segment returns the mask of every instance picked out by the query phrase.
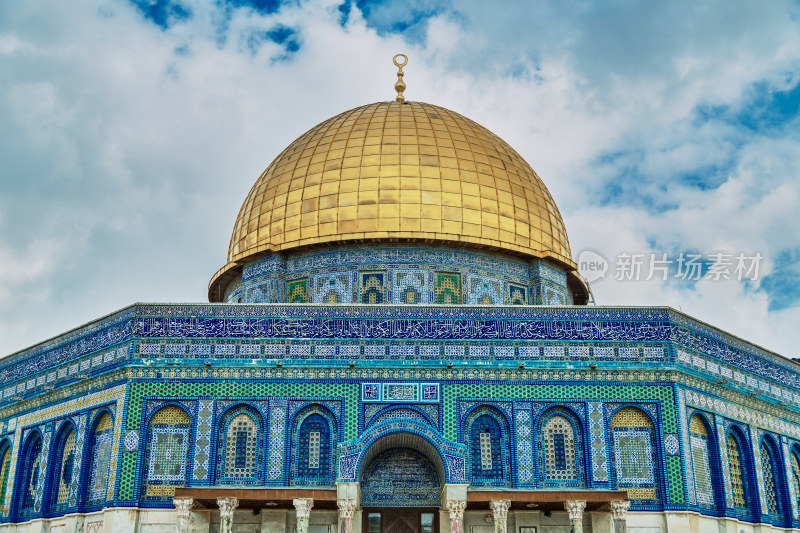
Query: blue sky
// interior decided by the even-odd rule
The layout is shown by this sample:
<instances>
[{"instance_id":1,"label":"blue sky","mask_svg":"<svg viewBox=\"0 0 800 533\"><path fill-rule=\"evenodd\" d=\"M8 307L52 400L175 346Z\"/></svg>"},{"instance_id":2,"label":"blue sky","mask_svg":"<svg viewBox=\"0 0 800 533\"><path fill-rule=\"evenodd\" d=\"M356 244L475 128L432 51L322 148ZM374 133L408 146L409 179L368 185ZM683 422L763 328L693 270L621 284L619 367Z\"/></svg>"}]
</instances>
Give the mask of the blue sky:
<instances>
[{"instance_id":1,"label":"blue sky","mask_svg":"<svg viewBox=\"0 0 800 533\"><path fill-rule=\"evenodd\" d=\"M592 249L613 261L621 253L760 253L764 258L757 280L601 280L592 285L597 302L610 305L669 305L789 357L800 357L800 290L800 5L796 2L699 1L689 2L506 2L503 9L484 1L192 0L91 0L74 4L33 1L0 4L0 282L0 354L8 354L137 301L204 302L208 279L223 264L233 221L251 184L281 149L314 124L354 106L393 98L393 54L407 53L407 98L438 104L473 118L507 140L540 174L563 212L575 260L584 249Z\"/></svg>"}]
</instances>

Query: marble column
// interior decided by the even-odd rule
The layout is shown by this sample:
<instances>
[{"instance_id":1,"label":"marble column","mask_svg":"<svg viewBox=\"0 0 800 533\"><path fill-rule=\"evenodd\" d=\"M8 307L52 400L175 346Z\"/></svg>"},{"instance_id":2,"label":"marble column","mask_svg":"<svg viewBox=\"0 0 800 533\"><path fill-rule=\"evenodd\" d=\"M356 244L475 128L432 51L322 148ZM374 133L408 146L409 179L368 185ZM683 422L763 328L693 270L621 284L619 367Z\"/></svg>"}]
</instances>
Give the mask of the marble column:
<instances>
[{"instance_id":1,"label":"marble column","mask_svg":"<svg viewBox=\"0 0 800 533\"><path fill-rule=\"evenodd\" d=\"M353 517L358 505L357 501L349 499L338 499L337 503L339 510L339 516L341 524L341 533L352 533Z\"/></svg>"},{"instance_id":2,"label":"marble column","mask_svg":"<svg viewBox=\"0 0 800 533\"><path fill-rule=\"evenodd\" d=\"M511 500L490 500L490 506L493 513L494 525L494 529L495 533L507 533L507 520L508 510L511 504Z\"/></svg>"},{"instance_id":3,"label":"marble column","mask_svg":"<svg viewBox=\"0 0 800 533\"><path fill-rule=\"evenodd\" d=\"M578 500L567 500L565 503L565 508L568 513L571 525L571 533L582 533L583 529L583 512L586 506L586 501Z\"/></svg>"},{"instance_id":4,"label":"marble column","mask_svg":"<svg viewBox=\"0 0 800 533\"><path fill-rule=\"evenodd\" d=\"M176 509L176 527L175 529L176 533L189 533L190 516L194 502L193 498L185 498L175 497L173 499L173 503Z\"/></svg>"},{"instance_id":5,"label":"marble column","mask_svg":"<svg viewBox=\"0 0 800 533\"><path fill-rule=\"evenodd\" d=\"M292 500L296 511L296 533L307 533L309 524L310 512L313 506L313 499L309 498L297 498Z\"/></svg>"},{"instance_id":6,"label":"marble column","mask_svg":"<svg viewBox=\"0 0 800 533\"><path fill-rule=\"evenodd\" d=\"M447 500L446 505L450 515L451 533L463 533L463 515L467 502L464 500Z\"/></svg>"},{"instance_id":7,"label":"marble column","mask_svg":"<svg viewBox=\"0 0 800 533\"><path fill-rule=\"evenodd\" d=\"M232 497L226 498L218 498L217 502L220 512L220 526L219 533L232 533L233 519L233 514L239 503L238 498Z\"/></svg>"},{"instance_id":8,"label":"marble column","mask_svg":"<svg viewBox=\"0 0 800 533\"><path fill-rule=\"evenodd\" d=\"M630 501L626 500L624 501L614 501L610 502L612 515L614 524L614 533L627 533L627 512L630 506Z\"/></svg>"}]
</instances>

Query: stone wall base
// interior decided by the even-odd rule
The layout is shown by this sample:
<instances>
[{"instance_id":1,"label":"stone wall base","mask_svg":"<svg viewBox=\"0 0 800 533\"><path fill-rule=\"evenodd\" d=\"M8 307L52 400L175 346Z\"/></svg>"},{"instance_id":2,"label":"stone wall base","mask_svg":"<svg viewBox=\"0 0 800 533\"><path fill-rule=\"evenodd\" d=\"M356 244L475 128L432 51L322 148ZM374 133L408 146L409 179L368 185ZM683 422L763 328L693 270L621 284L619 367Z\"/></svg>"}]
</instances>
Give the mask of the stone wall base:
<instances>
[{"instance_id":1,"label":"stone wall base","mask_svg":"<svg viewBox=\"0 0 800 533\"><path fill-rule=\"evenodd\" d=\"M16 524L0 524L0 533L174 533L176 529L176 514L175 510L113 508L89 514L73 514L50 519L38 519ZM627 533L800 533L800 529L787 529L764 524L751 524L728 518L712 518L689 512L628 512L627 517ZM264 509L259 511L239 510L234 511L233 533L293 533L296 518L294 510L276 509ZM526 511L508 511L508 533L520 533L522 527L536 527L536 533L570 533L570 521L566 512L543 512L535 510ZM193 510L188 529L192 533L219 533L219 510ZM464 514L464 533L495 533L491 511L466 510ZM338 512L331 510L311 510L309 533L339 533ZM614 533L614 526L609 512L588 512L583 514L583 533ZM450 533L449 514L445 511L440 514L440 533ZM361 513L356 511L353 522L353 533L361 533Z\"/></svg>"}]
</instances>

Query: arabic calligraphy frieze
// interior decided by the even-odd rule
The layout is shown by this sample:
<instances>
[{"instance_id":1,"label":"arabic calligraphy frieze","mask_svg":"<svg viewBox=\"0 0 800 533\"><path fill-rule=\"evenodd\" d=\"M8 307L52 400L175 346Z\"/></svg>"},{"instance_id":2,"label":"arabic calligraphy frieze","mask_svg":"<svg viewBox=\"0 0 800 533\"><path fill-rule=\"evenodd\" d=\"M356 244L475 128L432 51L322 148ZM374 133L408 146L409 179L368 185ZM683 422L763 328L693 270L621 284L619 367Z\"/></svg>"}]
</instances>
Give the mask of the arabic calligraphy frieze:
<instances>
[{"instance_id":1,"label":"arabic calligraphy frieze","mask_svg":"<svg viewBox=\"0 0 800 533\"><path fill-rule=\"evenodd\" d=\"M693 332L684 327L674 326L672 330L671 340L694 350L758 375L772 379L784 385L800 389L800 374L790 371L782 365L776 364L770 361L731 347L722 342L699 333Z\"/></svg>"},{"instance_id":2,"label":"arabic calligraphy frieze","mask_svg":"<svg viewBox=\"0 0 800 533\"><path fill-rule=\"evenodd\" d=\"M670 327L668 323L591 321L475 320L361 319L339 318L305 319L297 318L227 318L175 317L154 317L136 319L136 336L149 338L166 337L246 338L250 337L289 338L412 339L473 339L611 341L664 341L670 338Z\"/></svg>"}]
</instances>

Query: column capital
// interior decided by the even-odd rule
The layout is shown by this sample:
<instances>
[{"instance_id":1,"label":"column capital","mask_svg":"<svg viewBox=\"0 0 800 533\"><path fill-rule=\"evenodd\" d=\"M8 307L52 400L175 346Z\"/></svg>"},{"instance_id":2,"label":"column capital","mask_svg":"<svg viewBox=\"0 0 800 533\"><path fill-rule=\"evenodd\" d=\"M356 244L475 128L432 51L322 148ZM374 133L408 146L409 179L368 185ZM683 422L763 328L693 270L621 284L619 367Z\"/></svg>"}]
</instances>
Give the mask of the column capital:
<instances>
[{"instance_id":1,"label":"column capital","mask_svg":"<svg viewBox=\"0 0 800 533\"><path fill-rule=\"evenodd\" d=\"M176 509L177 516L189 516L191 512L194 502L193 498L173 497L173 503Z\"/></svg>"},{"instance_id":2,"label":"column capital","mask_svg":"<svg viewBox=\"0 0 800 533\"><path fill-rule=\"evenodd\" d=\"M511 502L510 500L491 500L489 503L494 516L495 521L499 520L503 520L507 518L508 510L510 508Z\"/></svg>"},{"instance_id":3,"label":"column capital","mask_svg":"<svg viewBox=\"0 0 800 533\"><path fill-rule=\"evenodd\" d=\"M447 500L446 505L448 511L449 511L451 520L462 520L464 511L466 507L467 503L465 500Z\"/></svg>"},{"instance_id":4,"label":"column capital","mask_svg":"<svg viewBox=\"0 0 800 533\"><path fill-rule=\"evenodd\" d=\"M355 510L358 508L358 503L356 500L348 499L338 499L337 504L339 511L339 517L343 519L349 518L353 518Z\"/></svg>"},{"instance_id":5,"label":"column capital","mask_svg":"<svg viewBox=\"0 0 800 533\"><path fill-rule=\"evenodd\" d=\"M310 517L310 512L313 507L314 500L311 498L294 498L293 502L298 518L303 517Z\"/></svg>"},{"instance_id":6,"label":"column capital","mask_svg":"<svg viewBox=\"0 0 800 533\"><path fill-rule=\"evenodd\" d=\"M628 511L630 507L631 503L628 499L623 501L611 501L610 504L612 515L614 520L626 520Z\"/></svg>"},{"instance_id":7,"label":"column capital","mask_svg":"<svg viewBox=\"0 0 800 533\"><path fill-rule=\"evenodd\" d=\"M221 517L232 517L234 511L238 506L239 502L238 498L234 497L226 497L224 498L217 498L217 504L219 508Z\"/></svg>"},{"instance_id":8,"label":"column capital","mask_svg":"<svg viewBox=\"0 0 800 533\"><path fill-rule=\"evenodd\" d=\"M580 500L566 500L564 505L569 515L569 520L582 520L583 516L583 512L586 506L586 501Z\"/></svg>"}]
</instances>

